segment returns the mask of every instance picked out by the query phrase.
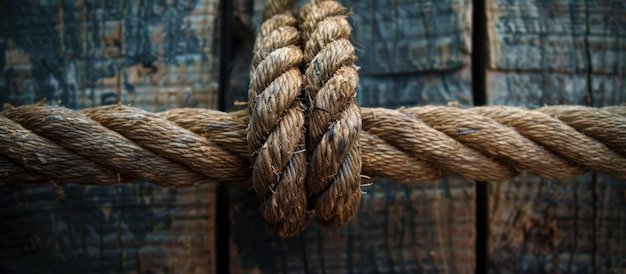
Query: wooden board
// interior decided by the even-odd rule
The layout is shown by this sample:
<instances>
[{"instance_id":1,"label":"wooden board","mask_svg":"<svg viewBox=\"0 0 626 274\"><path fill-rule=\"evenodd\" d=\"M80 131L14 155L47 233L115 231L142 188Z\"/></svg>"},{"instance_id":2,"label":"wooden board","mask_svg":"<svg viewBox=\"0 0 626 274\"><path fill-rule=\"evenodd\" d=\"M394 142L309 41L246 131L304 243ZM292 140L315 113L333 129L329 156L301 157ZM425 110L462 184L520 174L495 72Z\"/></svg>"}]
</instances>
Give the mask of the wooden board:
<instances>
[{"instance_id":1,"label":"wooden board","mask_svg":"<svg viewBox=\"0 0 626 274\"><path fill-rule=\"evenodd\" d=\"M81 108L117 102L117 96L125 103L153 111L174 107L195 106L207 108L213 106L217 99L218 60L214 55L214 37L218 2L214 0L195 1L179 5L152 3L136 0L124 1L111 1L99 3L81 2L59 4L54 1L41 3L32 6L27 3L4 5L1 10L12 20L3 20L0 26L5 37L1 44L4 57L1 64L5 77L11 77L14 83L2 83L3 101L18 105L45 97L52 103L59 101L71 108Z\"/></svg>"},{"instance_id":2,"label":"wooden board","mask_svg":"<svg viewBox=\"0 0 626 274\"><path fill-rule=\"evenodd\" d=\"M474 267L473 241L475 237L474 228L474 183L460 178L447 178L435 182L416 184L398 184L387 181L376 181L372 187L362 188L368 193L363 195L358 213L347 225L335 230L325 229L313 223L300 235L287 239L277 238L268 232L259 211L256 194L240 189L232 189L231 228L231 273L290 273L294 272L331 273L395 272L400 273L432 272L447 273L470 273Z\"/></svg>"},{"instance_id":3,"label":"wooden board","mask_svg":"<svg viewBox=\"0 0 626 274\"><path fill-rule=\"evenodd\" d=\"M515 2L491 0L488 4L489 51L490 55L488 77L488 102L494 105L500 104L535 107L558 104L574 104L600 106L620 104L626 101L625 69L626 47L626 35L622 30L626 25L624 17L626 6L623 1L590 2L584 1L521 1ZM559 182L525 176L506 182L491 184L491 234L490 239L491 271L498 273L575 272L621 273L626 268L624 257L623 216L624 200L620 193L623 189L623 182L601 175L588 175L577 179Z\"/></svg>"},{"instance_id":4,"label":"wooden board","mask_svg":"<svg viewBox=\"0 0 626 274\"><path fill-rule=\"evenodd\" d=\"M163 189L148 183L138 183L116 187L82 186L69 185L62 188L67 198L57 202L56 192L49 186L2 186L0 220L2 235L2 248L0 252L0 268L3 273L97 273L126 272L135 273L158 272L212 273L215 268L214 228L215 224L215 185L178 189Z\"/></svg>"},{"instance_id":5,"label":"wooden board","mask_svg":"<svg viewBox=\"0 0 626 274\"><path fill-rule=\"evenodd\" d=\"M352 273L380 272L385 273L472 273L475 265L474 249L475 237L474 182L462 178L450 177L435 182L408 184L399 184L387 181L376 181L372 187L365 187L359 210L354 218L344 227L334 230L325 229L313 222L301 235L283 240L268 233L259 210L256 194L246 189L231 188L231 210L230 268L233 273ZM445 105L450 101L459 101L464 107L472 104L468 46L470 1L440 1L436 4L426 1L339 1L351 9L354 28L354 39L357 43L361 78L358 100L361 105L392 108L430 104ZM236 5L241 21L251 29L258 29L263 2L240 0ZM247 85L240 82L246 79L249 67L237 66L241 70L233 75L236 82L232 97L246 100Z\"/></svg>"},{"instance_id":6,"label":"wooden board","mask_svg":"<svg viewBox=\"0 0 626 274\"><path fill-rule=\"evenodd\" d=\"M218 59L213 53L218 0L186 1L175 5L168 1L117 0L113 1L7 1L0 4L0 67L2 75L0 82L0 103L19 105L35 103L45 96L51 105L60 100L63 105L76 109L120 102L151 111L158 111L174 107L192 107L215 108L217 103ZM67 185L61 188L67 197L59 202L52 186L0 186L0 273L214 273L216 257L215 240L216 185L174 189L161 188L147 183L111 187Z\"/></svg>"}]
</instances>

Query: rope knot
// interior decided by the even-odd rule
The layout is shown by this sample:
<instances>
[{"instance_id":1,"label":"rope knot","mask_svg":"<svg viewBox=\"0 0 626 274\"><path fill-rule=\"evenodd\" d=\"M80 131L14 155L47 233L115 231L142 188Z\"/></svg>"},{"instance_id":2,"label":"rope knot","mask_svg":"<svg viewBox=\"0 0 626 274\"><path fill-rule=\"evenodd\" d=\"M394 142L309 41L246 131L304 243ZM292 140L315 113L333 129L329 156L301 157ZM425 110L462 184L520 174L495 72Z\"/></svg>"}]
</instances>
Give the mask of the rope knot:
<instances>
[{"instance_id":1,"label":"rope knot","mask_svg":"<svg viewBox=\"0 0 626 274\"><path fill-rule=\"evenodd\" d=\"M361 124L360 108L356 102L358 78L354 48L350 42L352 29L346 19L347 10L335 1L312 1L301 10L299 22L290 13L296 1L277 1L269 1L264 12L264 22L255 42L250 79L249 100L250 117L248 127L247 139L254 167L252 182L262 202L262 211L270 228L283 237L300 232L305 226L310 216L315 216L322 224L333 227L340 226L349 220L358 207L361 194L360 189L361 159L359 143ZM306 106L298 99L302 94L305 98ZM305 70L304 76L300 71L300 66Z\"/></svg>"}]
</instances>

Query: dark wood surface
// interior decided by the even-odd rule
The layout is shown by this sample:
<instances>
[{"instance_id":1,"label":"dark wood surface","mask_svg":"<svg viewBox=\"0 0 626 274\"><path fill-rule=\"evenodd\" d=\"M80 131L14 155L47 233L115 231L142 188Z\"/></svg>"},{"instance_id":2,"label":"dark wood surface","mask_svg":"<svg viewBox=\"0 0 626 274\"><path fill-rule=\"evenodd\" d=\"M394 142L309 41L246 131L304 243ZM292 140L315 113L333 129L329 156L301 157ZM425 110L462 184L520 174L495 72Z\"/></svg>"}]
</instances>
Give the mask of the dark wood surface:
<instances>
[{"instance_id":1,"label":"dark wood surface","mask_svg":"<svg viewBox=\"0 0 626 274\"><path fill-rule=\"evenodd\" d=\"M343 228L329 230L312 223L303 234L283 241L267 232L253 191L242 188L231 188L229 249L215 250L215 185L173 190L142 183L117 187L61 186L67 198L59 202L52 186L1 186L0 199L0 273L107 273L116 272L147 273L214 273L217 252L229 252L229 269L234 273L472 273L475 267L475 194L473 181L449 176L435 182L402 184L380 180L366 188L356 217ZM16 0L0 6L0 70L0 103L30 104L44 97L75 109L116 102L117 98L152 112L180 106L216 108L218 71L218 0L160 2L121 0L27 4ZM520 1L488 0L489 22L488 103L536 107L548 104L614 105L626 102L626 3L622 1ZM497 273L622 273L626 267L626 186L620 181L593 173L574 180L553 181L527 176L490 184L490 272ZM455 100L464 108L472 105L470 62L471 42L471 0L422 0L368 1L343 0L344 5L351 8L361 76L358 101L363 106L395 108L430 104L443 105ZM233 77L231 83L230 102L245 101L251 48L264 0L236 0L235 9Z\"/></svg>"},{"instance_id":2,"label":"dark wood surface","mask_svg":"<svg viewBox=\"0 0 626 274\"><path fill-rule=\"evenodd\" d=\"M174 107L192 107L215 108L217 104L218 59L213 51L218 0L190 1L173 5L157 1L125 0L119 1L4 1L0 4L0 61L0 102L16 105L32 104L45 97L51 105L60 100L62 105L76 109L120 102L151 111L159 111ZM216 185L209 185L180 189L161 188L148 183L137 183L123 186L61 186L66 198L59 201L52 186L0 186L0 273L215 273L216 259L215 235Z\"/></svg>"},{"instance_id":3,"label":"dark wood surface","mask_svg":"<svg viewBox=\"0 0 626 274\"><path fill-rule=\"evenodd\" d=\"M488 100L490 104L524 106L532 108L557 104L574 104L596 106L614 105L626 102L626 34L623 30L626 26L626 4L622 1L516 1L488 1L490 69L488 73ZM491 184L491 235L490 240L491 272L496 273L620 273L626 269L624 228L624 185L622 181L596 174L566 181L553 181L524 176L505 182Z\"/></svg>"}]
</instances>

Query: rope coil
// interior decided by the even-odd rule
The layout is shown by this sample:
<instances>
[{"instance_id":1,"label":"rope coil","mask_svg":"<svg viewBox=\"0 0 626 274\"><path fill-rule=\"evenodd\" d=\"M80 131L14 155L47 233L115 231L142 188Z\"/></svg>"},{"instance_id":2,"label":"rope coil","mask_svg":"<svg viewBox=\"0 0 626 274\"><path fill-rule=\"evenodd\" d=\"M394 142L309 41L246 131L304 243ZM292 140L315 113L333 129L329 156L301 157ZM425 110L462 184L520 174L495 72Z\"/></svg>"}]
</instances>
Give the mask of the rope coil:
<instances>
[{"instance_id":1,"label":"rope coil","mask_svg":"<svg viewBox=\"0 0 626 274\"><path fill-rule=\"evenodd\" d=\"M313 1L302 8L297 20L292 14L298 2L289 0L270 1L264 13L264 21L256 41L250 76L248 110L228 113L213 110L180 108L157 114L122 105L91 108L77 112L44 104L5 108L0 115L0 184L23 183L67 183L112 185L142 180L168 187L175 187L214 182L253 186L261 201L261 210L271 230L284 238L304 230L311 217L333 228L347 222L357 210L361 195L360 185L370 182L368 178L383 178L401 182L422 182L453 174L475 180L495 182L507 180L523 172L558 180L576 177L593 170L626 180L626 105L600 109L577 106L553 106L532 110L513 107L479 107L467 109L431 106L399 109L360 108L355 100L359 81L346 9L334 1Z\"/></svg>"}]
</instances>

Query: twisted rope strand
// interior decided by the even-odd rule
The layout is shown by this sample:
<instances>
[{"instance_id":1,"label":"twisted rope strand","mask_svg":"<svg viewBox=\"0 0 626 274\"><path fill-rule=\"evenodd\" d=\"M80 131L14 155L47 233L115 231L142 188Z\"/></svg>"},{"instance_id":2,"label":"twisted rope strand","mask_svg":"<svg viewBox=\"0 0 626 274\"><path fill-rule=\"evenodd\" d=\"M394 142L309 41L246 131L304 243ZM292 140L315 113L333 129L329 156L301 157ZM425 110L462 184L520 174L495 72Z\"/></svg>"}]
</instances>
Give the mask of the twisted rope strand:
<instances>
[{"instance_id":1,"label":"twisted rope strand","mask_svg":"<svg viewBox=\"0 0 626 274\"><path fill-rule=\"evenodd\" d=\"M148 150L155 152L164 157L200 174L217 181L224 182L232 181L236 183L245 184L250 177L246 173L242 173L241 169L250 163L234 155L230 152L214 144L210 141L194 133L179 127L173 123L163 119L156 114L136 109L132 109L122 106L103 106L83 110L81 113L103 126L115 131L136 144ZM169 134L171 138L155 138L155 136L164 136ZM206 166L212 166L211 170L205 169Z\"/></svg>"},{"instance_id":2,"label":"twisted rope strand","mask_svg":"<svg viewBox=\"0 0 626 274\"><path fill-rule=\"evenodd\" d=\"M177 186L206 181L206 177L194 172L134 143L116 132L106 128L82 114L63 108L33 105L29 105L6 110L1 114L5 117L11 119L25 128L56 143L60 146L74 153L59 153L57 158L68 159L75 167L83 164L85 158L92 160L106 168L120 173L124 179L144 180L163 186ZM112 177L107 180L103 180L103 184L120 180L112 173ZM158 139L159 135L153 135L151 131L146 131L146 135L153 139ZM63 172L67 168L60 167L57 172ZM4 154L11 159L12 154ZM128 127L138 126L130 123ZM58 155L55 151L51 156ZM60 179L57 175L52 178ZM78 167L77 173L81 172ZM42 140L37 141L43 144ZM138 112L141 110L133 109Z\"/></svg>"},{"instance_id":3,"label":"twisted rope strand","mask_svg":"<svg viewBox=\"0 0 626 274\"><path fill-rule=\"evenodd\" d=\"M249 106L250 118L248 123L247 140L254 168L252 178L253 185L262 202L262 211L269 226L276 234L286 237L300 232L308 222L307 196L304 183L307 165L304 143L304 107L299 98L302 90L302 75L298 68L302 65L303 56L300 47L300 36L296 26L297 21L288 11L287 5L292 5L294 1L269 1L264 14L265 21L255 42L254 53L251 69L251 81L249 91Z\"/></svg>"},{"instance_id":4,"label":"twisted rope strand","mask_svg":"<svg viewBox=\"0 0 626 274\"><path fill-rule=\"evenodd\" d=\"M159 156L160 148L151 152L83 115L64 108L45 106L23 106L0 112L0 167L4 167L0 173L0 183L25 183L18 179L19 174L33 173L58 182L97 184L115 184L143 180L169 187L183 186L210 182L211 177L199 174L191 176L194 172ZM444 175L454 174L469 178L482 178L475 174L494 172L494 167L487 164L475 165L470 158L463 161L467 168L460 164L455 167L441 165L436 161L454 164L467 147L406 113L419 112L420 106L399 111L373 108L362 108L364 129L359 136L362 149L363 175L406 182L421 182L437 179ZM502 125L513 128L524 137L542 146L575 167L582 167L586 172L593 171L608 174L620 179L626 179L626 155L616 152L612 147L582 133L563 122L537 110L530 110L513 107L494 106L471 108L467 110L493 119ZM246 134L247 120L245 111L228 113L203 109L172 109L159 115L207 139L212 149L220 148L245 162L239 169L240 177L246 177L243 182L226 181L250 186L251 166L248 161ZM498 176L488 181L496 181L513 178L516 171L539 175L520 167L511 160L504 160L496 166L506 166L510 177ZM173 134L156 135L149 124L143 124L150 140L163 139L172 144ZM93 164L94 172L86 172L90 167L76 168L74 176L63 176L68 167L78 166ZM406 129L397 134L391 134L387 132L415 122L419 124L412 132ZM440 114L452 117L446 119L464 119L468 114L454 110ZM503 142L502 136L493 135L482 146L490 146L498 142ZM450 142L460 150L437 150L432 147L439 148ZM90 179L94 174L107 173L110 177ZM142 113L146 112L126 106L124 111ZM576 178L577 174L557 175L563 179ZM37 159L37 155L57 155L53 157L43 157L44 161ZM64 161L65 165L50 167L56 161ZM38 126L28 126L29 121L40 121ZM216 170L212 163L202 169ZM59 172L54 174L45 173L47 169ZM389 130L370 130L382 126ZM516 146L510 145L507 149L516 150ZM175 175L162 179L173 171ZM469 150L482 156L477 150ZM7 116L12 117L17 121L9 120ZM624 112L626 106L619 106ZM38 168L35 164L46 165ZM123 175L117 179L117 173ZM491 159L497 163L501 160ZM22 168L5 168L9 166Z\"/></svg>"},{"instance_id":5,"label":"twisted rope strand","mask_svg":"<svg viewBox=\"0 0 626 274\"><path fill-rule=\"evenodd\" d=\"M317 176L307 176L306 186L309 196L313 198L313 206L317 220L326 226L336 227L346 223L357 210L361 194L360 188L362 163L359 142L359 135L361 128L361 114L356 99L359 79L355 62L354 48L350 42L352 29L346 19L346 9L334 1L312 1L302 9L300 27L304 43L305 81L305 92L309 109L307 123L307 149L310 156L309 171Z\"/></svg>"},{"instance_id":6,"label":"twisted rope strand","mask_svg":"<svg viewBox=\"0 0 626 274\"><path fill-rule=\"evenodd\" d=\"M570 176L582 174L586 171L555 155L540 145L526 138L512 128L502 125L490 118L467 110L432 106L408 109L406 112L425 122L433 128L446 134L450 137L479 152L508 165L512 165L521 170L527 170L544 178L557 179L564 179ZM499 136L499 142L492 142L493 136ZM485 142L491 145L485 146Z\"/></svg>"},{"instance_id":7,"label":"twisted rope strand","mask_svg":"<svg viewBox=\"0 0 626 274\"><path fill-rule=\"evenodd\" d=\"M57 144L26 129L8 118L0 116L0 148L3 171L0 175L4 182L32 183L34 179L41 179L44 183L46 178L55 181L79 184L100 184L104 185L117 183L117 178L112 171L101 167L86 158L77 155ZM32 177L23 175L27 173L39 174ZM27 181L20 181L26 177Z\"/></svg>"},{"instance_id":8,"label":"twisted rope strand","mask_svg":"<svg viewBox=\"0 0 626 274\"><path fill-rule=\"evenodd\" d=\"M612 148L613 142L604 144L591 137L579 132L565 121L558 120L543 112L544 108L534 111L514 107L493 106L489 107L476 107L469 110L492 118L501 124L513 127L517 131L524 136L551 151L557 155L588 170L592 170L614 175L622 179L626 173L626 163L624 163L624 154L619 154ZM604 129L608 124L600 123L600 127ZM624 141L624 135L617 140ZM590 109L590 111L602 111L597 109ZM616 107L625 110L626 107ZM626 125L626 122L622 121L622 125ZM614 127L615 123L608 123ZM576 173L570 176L575 177ZM571 174L563 174L566 176Z\"/></svg>"},{"instance_id":9,"label":"twisted rope strand","mask_svg":"<svg viewBox=\"0 0 626 274\"><path fill-rule=\"evenodd\" d=\"M362 109L363 119L373 121L372 123L364 123L363 129L384 139L414 157L431 163L436 167L449 173L457 174L462 173L465 177L475 180L498 182L517 175L516 169L488 157L471 148L467 147L443 133L429 126L420 120L410 117L406 114L396 111L379 108L375 109ZM392 123L387 123L383 121L395 121Z\"/></svg>"},{"instance_id":10,"label":"twisted rope strand","mask_svg":"<svg viewBox=\"0 0 626 274\"><path fill-rule=\"evenodd\" d=\"M547 106L538 110L560 120L565 122L572 127L581 132L610 146L614 150L622 154L626 154L626 142L622 139L626 134L626 118L618 114L582 106Z\"/></svg>"}]
</instances>

